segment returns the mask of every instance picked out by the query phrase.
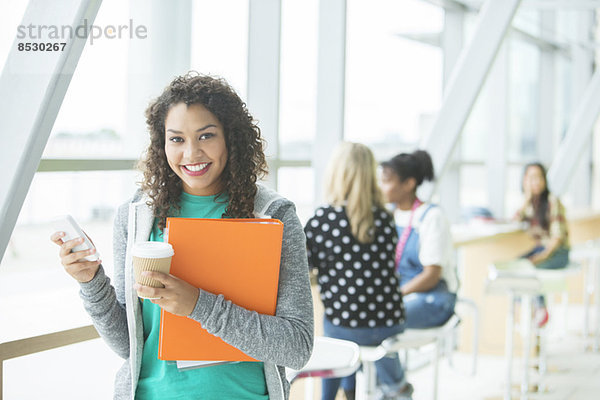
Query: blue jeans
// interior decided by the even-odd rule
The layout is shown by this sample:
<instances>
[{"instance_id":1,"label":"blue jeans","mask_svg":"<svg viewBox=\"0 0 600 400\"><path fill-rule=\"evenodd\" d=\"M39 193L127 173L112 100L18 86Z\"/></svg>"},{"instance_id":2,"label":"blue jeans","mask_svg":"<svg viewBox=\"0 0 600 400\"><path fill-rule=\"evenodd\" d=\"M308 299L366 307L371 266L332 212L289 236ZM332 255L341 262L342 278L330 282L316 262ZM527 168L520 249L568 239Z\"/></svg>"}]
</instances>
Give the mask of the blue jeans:
<instances>
[{"instance_id":1,"label":"blue jeans","mask_svg":"<svg viewBox=\"0 0 600 400\"><path fill-rule=\"evenodd\" d=\"M569 261L569 249L565 247L559 247L550 257L536 266L536 268L543 269L559 269L564 268L568 265ZM529 252L521 257L524 258L528 258L543 251L545 248L542 246L537 246Z\"/></svg>"},{"instance_id":2,"label":"blue jeans","mask_svg":"<svg viewBox=\"0 0 600 400\"><path fill-rule=\"evenodd\" d=\"M333 325L325 316L323 320L324 332L324 336L334 338L352 341L359 345L372 346L377 346L384 340L389 337L404 331L404 325L396 325L389 327L361 328L352 328ZM393 393L400 390L405 384L404 372L400 364L399 358L396 354L394 357L384 357L375 363L378 383L381 389L386 393ZM322 400L334 400L341 383L342 388L347 391L354 390L356 385L355 374L342 378L337 378L323 379L322 392Z\"/></svg>"},{"instance_id":3,"label":"blue jeans","mask_svg":"<svg viewBox=\"0 0 600 400\"><path fill-rule=\"evenodd\" d=\"M448 291L447 285L444 280L440 280L434 288L427 292L411 293L403 297L406 319L405 328L410 329L421 329L435 327L443 325L453 314L456 301L456 294ZM401 282L402 285L407 282Z\"/></svg>"},{"instance_id":4,"label":"blue jeans","mask_svg":"<svg viewBox=\"0 0 600 400\"><path fill-rule=\"evenodd\" d=\"M536 265L536 268L541 269L560 269L564 268L568 265L569 261L569 248L561 246L556 250L554 252L550 257L539 264ZM521 258L528 258L543 251L545 248L542 246L537 246L529 252L522 256ZM543 296L538 296L534 299L536 307L546 307L545 297Z\"/></svg>"}]
</instances>

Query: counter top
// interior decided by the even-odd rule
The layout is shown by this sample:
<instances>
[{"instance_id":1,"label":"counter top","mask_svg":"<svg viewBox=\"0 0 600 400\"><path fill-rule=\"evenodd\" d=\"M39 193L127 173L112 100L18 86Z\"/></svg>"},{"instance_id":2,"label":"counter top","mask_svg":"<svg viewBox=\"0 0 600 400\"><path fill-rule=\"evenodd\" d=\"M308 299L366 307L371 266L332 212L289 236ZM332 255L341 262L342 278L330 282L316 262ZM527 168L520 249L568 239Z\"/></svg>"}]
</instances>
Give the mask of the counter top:
<instances>
[{"instance_id":1,"label":"counter top","mask_svg":"<svg viewBox=\"0 0 600 400\"><path fill-rule=\"evenodd\" d=\"M520 232L524 232L523 225L520 223L510 222L512 223L495 223L482 223L460 224L451 225L451 233L454 246L459 247L465 245L474 243L479 241L492 239L501 236Z\"/></svg>"}]
</instances>

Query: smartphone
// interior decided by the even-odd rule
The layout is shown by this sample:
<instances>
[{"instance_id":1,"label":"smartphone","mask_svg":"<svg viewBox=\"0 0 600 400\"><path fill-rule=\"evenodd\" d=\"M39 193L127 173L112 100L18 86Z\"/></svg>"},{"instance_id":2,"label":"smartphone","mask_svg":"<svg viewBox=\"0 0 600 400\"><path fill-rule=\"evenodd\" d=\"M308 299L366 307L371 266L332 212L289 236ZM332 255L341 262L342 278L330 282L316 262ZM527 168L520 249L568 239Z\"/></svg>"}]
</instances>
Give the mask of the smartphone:
<instances>
[{"instance_id":1,"label":"smartphone","mask_svg":"<svg viewBox=\"0 0 600 400\"><path fill-rule=\"evenodd\" d=\"M61 231L65 233L65 236L61 238L64 242L74 239L82 237L85 241L72 249L72 252L82 251L83 250L94 249L95 247L71 215L64 215L54 219L53 226L56 231ZM85 260L90 261L95 261L99 259L99 254L97 252L88 256L84 257Z\"/></svg>"}]
</instances>

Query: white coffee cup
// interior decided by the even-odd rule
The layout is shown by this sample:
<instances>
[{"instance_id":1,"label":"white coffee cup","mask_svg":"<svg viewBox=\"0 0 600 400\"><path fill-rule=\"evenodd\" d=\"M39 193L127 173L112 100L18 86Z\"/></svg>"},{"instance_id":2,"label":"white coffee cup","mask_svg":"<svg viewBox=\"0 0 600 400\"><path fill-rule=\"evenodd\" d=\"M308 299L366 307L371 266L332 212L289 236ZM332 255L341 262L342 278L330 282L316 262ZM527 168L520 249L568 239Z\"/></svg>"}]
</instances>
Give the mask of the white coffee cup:
<instances>
[{"instance_id":1,"label":"white coffee cup","mask_svg":"<svg viewBox=\"0 0 600 400\"><path fill-rule=\"evenodd\" d=\"M141 285L159 288L165 287L161 282L142 275L143 271L155 271L169 274L171 261L174 251L170 243L149 241L135 243L132 250L132 258L135 281ZM138 294L140 298L147 298L142 296Z\"/></svg>"}]
</instances>

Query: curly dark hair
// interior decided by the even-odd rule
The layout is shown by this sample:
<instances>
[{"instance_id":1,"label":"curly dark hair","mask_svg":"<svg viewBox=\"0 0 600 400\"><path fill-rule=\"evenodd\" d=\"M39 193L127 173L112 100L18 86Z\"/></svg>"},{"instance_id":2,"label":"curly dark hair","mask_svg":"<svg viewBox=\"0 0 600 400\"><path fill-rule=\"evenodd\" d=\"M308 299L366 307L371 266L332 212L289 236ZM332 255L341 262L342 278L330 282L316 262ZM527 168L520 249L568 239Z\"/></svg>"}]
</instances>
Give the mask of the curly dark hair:
<instances>
[{"instance_id":1,"label":"curly dark hair","mask_svg":"<svg viewBox=\"0 0 600 400\"><path fill-rule=\"evenodd\" d=\"M150 103L145 113L151 141L144 155L137 166L144 173L141 187L150 197L148 204L152 208L160 229L164 229L167 216L177 215L180 210L179 202L182 190L182 181L168 165L165 150L165 119L170 109L181 102L187 105L200 104L212 112L223 126L228 154L227 162L221 176L223 190L219 195L226 193L229 197L229 203L222 218L253 218L254 200L257 192L256 181L267 173L267 166L264 153L264 141L261 137L259 128L244 103L230 85L222 78L205 75L192 71L182 76L177 77L167 86L159 97Z\"/></svg>"}]
</instances>

